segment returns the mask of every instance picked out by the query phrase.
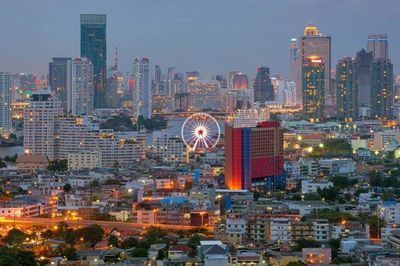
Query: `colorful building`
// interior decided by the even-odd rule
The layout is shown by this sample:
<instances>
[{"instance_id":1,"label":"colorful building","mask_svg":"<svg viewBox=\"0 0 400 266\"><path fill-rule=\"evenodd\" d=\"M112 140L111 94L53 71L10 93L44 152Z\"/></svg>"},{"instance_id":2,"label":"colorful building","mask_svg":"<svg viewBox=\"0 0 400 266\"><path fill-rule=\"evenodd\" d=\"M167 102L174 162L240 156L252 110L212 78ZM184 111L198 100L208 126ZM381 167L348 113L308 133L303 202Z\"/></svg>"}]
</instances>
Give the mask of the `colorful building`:
<instances>
[{"instance_id":1,"label":"colorful building","mask_svg":"<svg viewBox=\"0 0 400 266\"><path fill-rule=\"evenodd\" d=\"M225 127L225 184L230 189L256 189L269 190L285 183L285 178L283 168L283 129L278 121L266 121L257 123L252 127L245 127L235 126L235 123L227 123Z\"/></svg>"}]
</instances>

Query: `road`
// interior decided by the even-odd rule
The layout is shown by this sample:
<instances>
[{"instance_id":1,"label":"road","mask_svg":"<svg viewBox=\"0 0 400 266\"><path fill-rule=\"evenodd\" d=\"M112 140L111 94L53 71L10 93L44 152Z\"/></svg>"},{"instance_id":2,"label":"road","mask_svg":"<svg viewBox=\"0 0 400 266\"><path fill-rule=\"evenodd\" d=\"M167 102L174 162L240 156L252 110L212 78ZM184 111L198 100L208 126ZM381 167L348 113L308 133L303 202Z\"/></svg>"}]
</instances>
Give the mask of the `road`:
<instances>
[{"instance_id":1,"label":"road","mask_svg":"<svg viewBox=\"0 0 400 266\"><path fill-rule=\"evenodd\" d=\"M96 224L100 225L104 229L108 229L117 228L120 230L131 232L141 232L145 229L150 226L156 226L162 229L167 231L188 230L198 228L194 226L180 225L154 224L147 224L127 222L113 221L82 220L72 220L70 219L66 220L63 218L53 218L25 217L16 217L15 219L12 217L0 217L0 225L19 225L54 226L61 222L65 222L71 227L87 226L89 225ZM205 227L209 233L213 233L214 229L211 225L207 227Z\"/></svg>"}]
</instances>

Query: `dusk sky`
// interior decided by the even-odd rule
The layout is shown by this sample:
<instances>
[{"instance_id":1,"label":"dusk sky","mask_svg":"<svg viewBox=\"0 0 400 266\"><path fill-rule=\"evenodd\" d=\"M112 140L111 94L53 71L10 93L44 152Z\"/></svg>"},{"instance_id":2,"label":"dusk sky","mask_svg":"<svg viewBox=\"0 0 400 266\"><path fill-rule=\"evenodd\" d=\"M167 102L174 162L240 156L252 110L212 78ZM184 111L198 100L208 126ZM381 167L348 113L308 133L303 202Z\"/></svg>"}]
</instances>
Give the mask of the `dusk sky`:
<instances>
[{"instance_id":1,"label":"dusk sky","mask_svg":"<svg viewBox=\"0 0 400 266\"><path fill-rule=\"evenodd\" d=\"M0 19L0 71L41 73L47 74L49 60L53 57L67 56L78 57L80 32L79 17L80 13L107 13L108 66L112 65L114 60L114 47L119 46L120 71L131 71L133 58L138 57L149 57L153 68L154 64L160 64L165 74L168 66L176 66L178 71L195 70L199 71L202 79L208 79L214 74L226 74L229 70L238 69L254 77L257 66L264 65L270 67L272 73L279 73L287 77L289 65L289 38L302 36L304 26L310 23L316 24L322 33L332 36L332 68L340 56L354 56L357 50L365 47L368 33L387 33L389 38L389 52L397 73L400 62L400 0L200 0L31 0L1 0Z\"/></svg>"}]
</instances>

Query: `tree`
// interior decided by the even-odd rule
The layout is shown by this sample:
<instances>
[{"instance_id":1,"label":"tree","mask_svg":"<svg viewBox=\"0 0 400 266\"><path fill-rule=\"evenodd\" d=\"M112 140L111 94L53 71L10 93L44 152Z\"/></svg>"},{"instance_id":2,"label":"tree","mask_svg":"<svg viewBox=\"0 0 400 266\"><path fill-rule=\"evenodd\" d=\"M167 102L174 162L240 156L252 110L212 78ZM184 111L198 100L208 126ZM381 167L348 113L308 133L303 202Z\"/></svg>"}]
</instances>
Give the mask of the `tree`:
<instances>
[{"instance_id":1,"label":"tree","mask_svg":"<svg viewBox=\"0 0 400 266\"><path fill-rule=\"evenodd\" d=\"M86 242L90 243L92 247L94 247L96 243L100 242L103 239L104 231L100 226L96 224L92 224L92 225L85 227L82 228L75 231L76 235L78 239L83 238L85 242Z\"/></svg>"},{"instance_id":2,"label":"tree","mask_svg":"<svg viewBox=\"0 0 400 266\"><path fill-rule=\"evenodd\" d=\"M49 239L53 237L54 234L53 231L52 231L49 229L45 230L42 234L42 237L45 239Z\"/></svg>"},{"instance_id":3,"label":"tree","mask_svg":"<svg viewBox=\"0 0 400 266\"><path fill-rule=\"evenodd\" d=\"M64 159L66 160L55 160L49 163L48 169L49 171L58 172L66 171L68 168L68 160Z\"/></svg>"},{"instance_id":4,"label":"tree","mask_svg":"<svg viewBox=\"0 0 400 266\"><path fill-rule=\"evenodd\" d=\"M291 249L294 251L302 251L303 248L318 248L322 245L317 241L309 239L303 239L295 241L295 244L293 248Z\"/></svg>"},{"instance_id":5,"label":"tree","mask_svg":"<svg viewBox=\"0 0 400 266\"><path fill-rule=\"evenodd\" d=\"M76 248L70 247L63 249L61 256L62 254L62 257L66 257L67 260L73 260L71 261L78 260L78 256L75 249Z\"/></svg>"},{"instance_id":6,"label":"tree","mask_svg":"<svg viewBox=\"0 0 400 266\"><path fill-rule=\"evenodd\" d=\"M151 244L159 243L164 242L164 237L167 236L167 233L163 231L158 227L153 226L149 226L151 227L148 227L144 235L145 240Z\"/></svg>"},{"instance_id":7,"label":"tree","mask_svg":"<svg viewBox=\"0 0 400 266\"><path fill-rule=\"evenodd\" d=\"M342 212L338 210L327 209L323 209L321 210L315 210L309 214L304 216L303 219L305 221L314 219L318 218L319 219L325 219L329 220L330 223L339 223L343 221L341 220L353 220L353 221L358 220L350 214Z\"/></svg>"},{"instance_id":8,"label":"tree","mask_svg":"<svg viewBox=\"0 0 400 266\"><path fill-rule=\"evenodd\" d=\"M12 246L18 246L22 244L25 240L27 236L25 236L27 235L18 229L11 229L4 238L4 241L8 244Z\"/></svg>"},{"instance_id":9,"label":"tree","mask_svg":"<svg viewBox=\"0 0 400 266\"><path fill-rule=\"evenodd\" d=\"M164 249L159 250L156 257L156 260L163 260L163 259L168 257L168 253L167 249L164 248Z\"/></svg>"},{"instance_id":10,"label":"tree","mask_svg":"<svg viewBox=\"0 0 400 266\"><path fill-rule=\"evenodd\" d=\"M111 234L108 239L108 246L111 247L119 247L119 243L118 238L114 235Z\"/></svg>"},{"instance_id":11,"label":"tree","mask_svg":"<svg viewBox=\"0 0 400 266\"><path fill-rule=\"evenodd\" d=\"M188 245L190 246L191 250L189 252L189 257L195 257L197 254L197 246L199 245L202 238L199 234L194 234L189 238Z\"/></svg>"},{"instance_id":12,"label":"tree","mask_svg":"<svg viewBox=\"0 0 400 266\"><path fill-rule=\"evenodd\" d=\"M150 244L146 241L140 241L136 246L136 248L142 248L147 250L150 249Z\"/></svg>"},{"instance_id":13,"label":"tree","mask_svg":"<svg viewBox=\"0 0 400 266\"><path fill-rule=\"evenodd\" d=\"M32 252L18 249L5 247L3 246L4 247L0 247L0 266L31 266L35 266L37 265L34 254Z\"/></svg>"},{"instance_id":14,"label":"tree","mask_svg":"<svg viewBox=\"0 0 400 266\"><path fill-rule=\"evenodd\" d=\"M21 266L21 264L19 262L17 257L10 254L0 254L0 266Z\"/></svg>"},{"instance_id":15,"label":"tree","mask_svg":"<svg viewBox=\"0 0 400 266\"><path fill-rule=\"evenodd\" d=\"M355 179L351 179L345 176L334 176L330 178L330 182L331 180L333 182L333 186L336 187L343 189L351 187L357 183L357 180Z\"/></svg>"},{"instance_id":16,"label":"tree","mask_svg":"<svg viewBox=\"0 0 400 266\"><path fill-rule=\"evenodd\" d=\"M330 188L318 189L317 191L318 195L327 201L333 201L338 200L339 189L336 187L328 187Z\"/></svg>"},{"instance_id":17,"label":"tree","mask_svg":"<svg viewBox=\"0 0 400 266\"><path fill-rule=\"evenodd\" d=\"M67 231L65 233L65 239L66 243L70 244L72 246L76 243L76 239L75 232L71 229L67 229Z\"/></svg>"},{"instance_id":18,"label":"tree","mask_svg":"<svg viewBox=\"0 0 400 266\"><path fill-rule=\"evenodd\" d=\"M69 183L66 183L63 187L63 189L65 193L69 193L71 191L72 187Z\"/></svg>"},{"instance_id":19,"label":"tree","mask_svg":"<svg viewBox=\"0 0 400 266\"><path fill-rule=\"evenodd\" d=\"M5 164L1 158L0 159L0 168L4 168L7 167L6 162Z\"/></svg>"},{"instance_id":20,"label":"tree","mask_svg":"<svg viewBox=\"0 0 400 266\"><path fill-rule=\"evenodd\" d=\"M148 255L148 251L144 248L135 248L131 253L132 257L147 257Z\"/></svg>"},{"instance_id":21,"label":"tree","mask_svg":"<svg viewBox=\"0 0 400 266\"><path fill-rule=\"evenodd\" d=\"M130 236L124 240L122 244L122 246L124 249L128 249L136 246L138 243L137 239L132 236Z\"/></svg>"},{"instance_id":22,"label":"tree","mask_svg":"<svg viewBox=\"0 0 400 266\"><path fill-rule=\"evenodd\" d=\"M328 245L331 249L332 254L332 258L336 258L339 250L340 248L340 239L333 239L328 242Z\"/></svg>"}]
</instances>

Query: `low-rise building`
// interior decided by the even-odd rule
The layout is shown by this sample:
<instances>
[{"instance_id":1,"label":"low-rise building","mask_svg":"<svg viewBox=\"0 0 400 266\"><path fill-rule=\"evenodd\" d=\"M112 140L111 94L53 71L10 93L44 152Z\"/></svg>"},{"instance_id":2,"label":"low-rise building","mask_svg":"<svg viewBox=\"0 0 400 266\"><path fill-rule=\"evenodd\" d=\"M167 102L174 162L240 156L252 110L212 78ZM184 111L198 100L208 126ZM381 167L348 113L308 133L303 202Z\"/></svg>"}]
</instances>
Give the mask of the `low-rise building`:
<instances>
[{"instance_id":1,"label":"low-rise building","mask_svg":"<svg viewBox=\"0 0 400 266\"><path fill-rule=\"evenodd\" d=\"M325 159L319 160L319 164L321 172L332 175L347 174L351 174L354 172L355 166L354 162L352 159L344 158L335 158L333 159Z\"/></svg>"},{"instance_id":2,"label":"low-rise building","mask_svg":"<svg viewBox=\"0 0 400 266\"><path fill-rule=\"evenodd\" d=\"M383 204L379 205L378 209L379 211L380 217L385 221L388 226L396 226L400 224L400 203L394 200L387 200L389 201L384 201Z\"/></svg>"},{"instance_id":3,"label":"low-rise building","mask_svg":"<svg viewBox=\"0 0 400 266\"><path fill-rule=\"evenodd\" d=\"M288 218L271 218L270 223L270 240L274 242L276 241L281 242L287 243L291 241L292 241L291 228L291 220Z\"/></svg>"},{"instance_id":4,"label":"low-rise building","mask_svg":"<svg viewBox=\"0 0 400 266\"><path fill-rule=\"evenodd\" d=\"M320 188L320 190L328 188L333 187L333 183L332 182L323 180L324 181L314 180L302 180L301 186L302 192L303 193L316 193Z\"/></svg>"},{"instance_id":5,"label":"low-rise building","mask_svg":"<svg viewBox=\"0 0 400 266\"><path fill-rule=\"evenodd\" d=\"M183 163L187 162L188 156L187 152L187 148L180 137L165 134L163 135L155 136L153 140L153 147L154 155L162 161L172 163Z\"/></svg>"},{"instance_id":6,"label":"low-rise building","mask_svg":"<svg viewBox=\"0 0 400 266\"><path fill-rule=\"evenodd\" d=\"M330 264L332 260L331 248L303 248L302 250L302 254L303 260L306 264Z\"/></svg>"},{"instance_id":7,"label":"low-rise building","mask_svg":"<svg viewBox=\"0 0 400 266\"><path fill-rule=\"evenodd\" d=\"M17 159L16 163L18 172L32 173L38 170L44 170L48 168L49 162L47 156L43 155L26 154L22 154L17 157Z\"/></svg>"},{"instance_id":8,"label":"low-rise building","mask_svg":"<svg viewBox=\"0 0 400 266\"><path fill-rule=\"evenodd\" d=\"M308 239L312 240L314 235L314 231L313 224L308 222L296 222L291 224L291 231L292 241L295 241L304 239Z\"/></svg>"},{"instance_id":9,"label":"low-rise building","mask_svg":"<svg viewBox=\"0 0 400 266\"><path fill-rule=\"evenodd\" d=\"M329 221L325 219L318 219L313 221L313 226L314 234L313 232L314 240L324 242L329 241L330 237L330 230Z\"/></svg>"}]
</instances>

